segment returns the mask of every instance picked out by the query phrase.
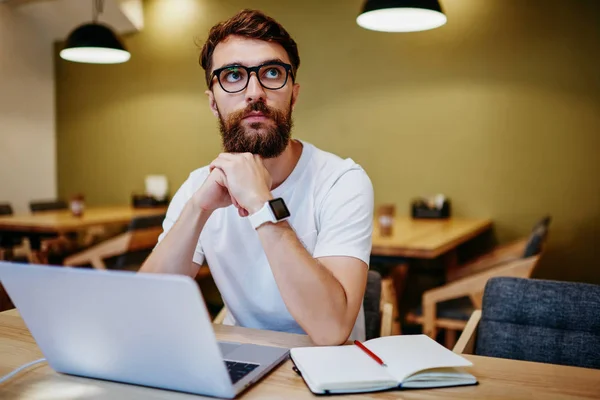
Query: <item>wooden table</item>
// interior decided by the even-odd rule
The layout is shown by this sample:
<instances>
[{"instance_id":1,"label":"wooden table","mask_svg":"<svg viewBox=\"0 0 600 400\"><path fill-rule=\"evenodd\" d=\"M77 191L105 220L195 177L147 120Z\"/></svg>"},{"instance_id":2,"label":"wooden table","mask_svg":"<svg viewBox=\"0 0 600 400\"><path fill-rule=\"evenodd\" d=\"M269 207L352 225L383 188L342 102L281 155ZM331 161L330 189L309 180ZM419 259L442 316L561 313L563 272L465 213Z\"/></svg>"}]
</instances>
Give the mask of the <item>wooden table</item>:
<instances>
[{"instance_id":1,"label":"wooden table","mask_svg":"<svg viewBox=\"0 0 600 400\"><path fill-rule=\"evenodd\" d=\"M475 386L405 391L394 391L371 394L359 394L348 396L335 396L336 399L346 398L355 400L372 399L592 399L598 399L600 392L600 370L595 370L466 355L475 365L469 371L479 379L479 385ZM197 399L205 397L169 391L58 374L46 364L39 364L16 376L0 386L0 398L5 399L162 399ZM0 313L0 377L21 365L43 356L16 310ZM299 376L293 372L291 361L287 361L242 395L242 399L315 399ZM214 325L218 340L261 344L286 347L306 346L311 344L307 336L249 329L219 325Z\"/></svg>"},{"instance_id":2,"label":"wooden table","mask_svg":"<svg viewBox=\"0 0 600 400\"><path fill-rule=\"evenodd\" d=\"M395 217L391 236L382 236L379 227L378 221L374 220L374 229L372 237L372 247L371 256L382 257L396 261L394 266L390 267L390 278L385 279L382 289L382 296L386 302L394 303L392 334L400 334L401 330L399 318L402 313L401 308L401 302L408 278L408 259L433 259L441 257L447 275L451 273L458 265L457 247L462 244L492 228L492 223L491 219L472 219L460 218L438 219L416 219L406 216ZM393 259L400 257L399 261Z\"/></svg>"},{"instance_id":3,"label":"wooden table","mask_svg":"<svg viewBox=\"0 0 600 400\"><path fill-rule=\"evenodd\" d=\"M377 220L374 225L372 254L378 256L387 256L428 259L433 259L453 251L461 244L483 233L492 227L492 221L488 219L476 219L452 218L441 220L417 219L402 217L395 217L392 236L386 237L381 236Z\"/></svg>"},{"instance_id":4,"label":"wooden table","mask_svg":"<svg viewBox=\"0 0 600 400\"><path fill-rule=\"evenodd\" d=\"M93 226L127 224L135 217L143 216L158 215L166 212L166 208L162 207L158 208L137 209L132 207L124 206L118 206L114 207L94 207L86 209L82 217L74 217L68 210L38 212L33 214L20 214L0 217L0 232L6 232L28 234L58 234L74 232Z\"/></svg>"},{"instance_id":5,"label":"wooden table","mask_svg":"<svg viewBox=\"0 0 600 400\"><path fill-rule=\"evenodd\" d=\"M46 211L29 214L21 214L0 217L0 234L21 238L28 238L36 261L40 263L47 263L46 257L41 250L41 239L82 231L88 228L117 225L127 225L134 217L157 215L165 213L166 207L148 208L135 208L128 206L116 206L114 207L94 207L86 209L81 217L73 216L70 210Z\"/></svg>"}]
</instances>

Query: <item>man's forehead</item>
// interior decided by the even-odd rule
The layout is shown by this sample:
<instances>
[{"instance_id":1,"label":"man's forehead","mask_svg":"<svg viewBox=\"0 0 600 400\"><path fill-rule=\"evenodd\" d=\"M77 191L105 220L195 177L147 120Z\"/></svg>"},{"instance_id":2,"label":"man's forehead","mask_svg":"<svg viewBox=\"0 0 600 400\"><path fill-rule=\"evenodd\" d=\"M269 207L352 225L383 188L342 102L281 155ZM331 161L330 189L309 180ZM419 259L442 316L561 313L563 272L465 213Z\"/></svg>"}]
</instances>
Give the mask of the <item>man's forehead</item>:
<instances>
[{"instance_id":1,"label":"man's forehead","mask_svg":"<svg viewBox=\"0 0 600 400\"><path fill-rule=\"evenodd\" d=\"M283 47L277 43L231 35L217 45L213 53L213 70L234 63L239 63L245 66L253 66L258 65L266 61L278 59L286 63L290 63L287 53Z\"/></svg>"}]
</instances>

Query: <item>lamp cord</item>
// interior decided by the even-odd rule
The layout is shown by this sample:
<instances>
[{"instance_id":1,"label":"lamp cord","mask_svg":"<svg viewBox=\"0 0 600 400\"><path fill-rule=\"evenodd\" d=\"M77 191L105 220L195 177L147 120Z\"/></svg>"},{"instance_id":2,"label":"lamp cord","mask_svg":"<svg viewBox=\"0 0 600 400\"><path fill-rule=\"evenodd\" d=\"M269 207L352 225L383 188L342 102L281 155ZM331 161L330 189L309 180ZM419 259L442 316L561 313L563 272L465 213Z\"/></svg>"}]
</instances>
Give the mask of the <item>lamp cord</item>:
<instances>
[{"instance_id":1,"label":"lamp cord","mask_svg":"<svg viewBox=\"0 0 600 400\"><path fill-rule=\"evenodd\" d=\"M99 15L103 13L104 5L104 0L92 0L93 2L93 22L96 23L98 19Z\"/></svg>"}]
</instances>

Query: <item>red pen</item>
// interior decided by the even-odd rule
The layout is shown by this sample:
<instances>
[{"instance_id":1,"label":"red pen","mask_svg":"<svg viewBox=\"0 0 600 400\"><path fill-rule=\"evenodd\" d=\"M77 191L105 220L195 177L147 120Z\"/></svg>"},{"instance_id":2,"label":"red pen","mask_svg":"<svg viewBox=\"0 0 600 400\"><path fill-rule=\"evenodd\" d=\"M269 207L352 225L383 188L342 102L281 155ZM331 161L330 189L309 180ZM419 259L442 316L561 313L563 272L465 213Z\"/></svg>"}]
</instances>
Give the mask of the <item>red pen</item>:
<instances>
[{"instance_id":1,"label":"red pen","mask_svg":"<svg viewBox=\"0 0 600 400\"><path fill-rule=\"evenodd\" d=\"M382 366L387 367L387 365L375 354L366 347L360 342L358 340L354 340L354 344L357 346L362 350L369 356Z\"/></svg>"}]
</instances>

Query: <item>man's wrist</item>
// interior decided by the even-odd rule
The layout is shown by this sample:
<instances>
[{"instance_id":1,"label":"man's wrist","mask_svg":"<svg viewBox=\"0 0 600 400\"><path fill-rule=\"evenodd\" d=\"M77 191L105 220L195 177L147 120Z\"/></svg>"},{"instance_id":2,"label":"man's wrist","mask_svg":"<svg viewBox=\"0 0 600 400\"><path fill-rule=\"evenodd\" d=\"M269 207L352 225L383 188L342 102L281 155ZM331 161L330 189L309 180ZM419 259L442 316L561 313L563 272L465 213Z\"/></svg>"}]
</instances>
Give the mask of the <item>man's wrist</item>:
<instances>
[{"instance_id":1,"label":"man's wrist","mask_svg":"<svg viewBox=\"0 0 600 400\"><path fill-rule=\"evenodd\" d=\"M187 214L193 218L197 218L199 220L207 220L212 214L215 210L205 208L200 205L193 197L185 206L184 211L187 211Z\"/></svg>"},{"instance_id":2,"label":"man's wrist","mask_svg":"<svg viewBox=\"0 0 600 400\"><path fill-rule=\"evenodd\" d=\"M257 196L256 200L252 201L248 207L247 210L249 214L250 215L254 214L260 210L265 204L266 203L274 198L271 193L270 193L259 196Z\"/></svg>"}]
</instances>

